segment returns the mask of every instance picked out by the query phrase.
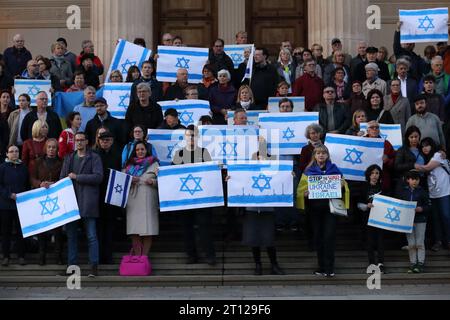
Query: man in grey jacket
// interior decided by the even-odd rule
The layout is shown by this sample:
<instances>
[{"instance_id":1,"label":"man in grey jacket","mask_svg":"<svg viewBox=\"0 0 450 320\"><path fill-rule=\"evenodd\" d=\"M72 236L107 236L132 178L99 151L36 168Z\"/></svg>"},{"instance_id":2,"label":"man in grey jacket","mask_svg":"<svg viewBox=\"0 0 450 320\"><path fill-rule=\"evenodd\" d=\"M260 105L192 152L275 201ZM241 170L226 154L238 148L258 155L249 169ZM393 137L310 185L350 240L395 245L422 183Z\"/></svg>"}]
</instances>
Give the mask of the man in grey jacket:
<instances>
[{"instance_id":1,"label":"man in grey jacket","mask_svg":"<svg viewBox=\"0 0 450 320\"><path fill-rule=\"evenodd\" d=\"M88 277L94 277L98 275L99 250L96 229L96 220L99 216L98 200L100 191L99 188L103 178L103 168L101 158L97 154L87 150L88 140L86 134L82 132L78 132L75 136L75 145L76 151L65 158L60 176L61 179L68 177L72 180L76 195L81 218L85 226L88 241L89 255L91 270ZM78 229L78 221L65 225L68 239L68 265L78 265L78 241L77 237Z\"/></svg>"}]
</instances>

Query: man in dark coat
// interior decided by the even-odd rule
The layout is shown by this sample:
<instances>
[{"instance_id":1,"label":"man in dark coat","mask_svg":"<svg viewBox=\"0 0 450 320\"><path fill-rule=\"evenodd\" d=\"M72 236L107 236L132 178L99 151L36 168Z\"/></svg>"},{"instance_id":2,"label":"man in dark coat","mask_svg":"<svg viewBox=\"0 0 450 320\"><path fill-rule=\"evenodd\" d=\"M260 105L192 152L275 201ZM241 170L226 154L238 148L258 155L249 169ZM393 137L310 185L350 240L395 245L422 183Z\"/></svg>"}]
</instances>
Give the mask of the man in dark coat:
<instances>
[{"instance_id":1,"label":"man in dark coat","mask_svg":"<svg viewBox=\"0 0 450 320\"><path fill-rule=\"evenodd\" d=\"M225 46L224 40L220 39L217 39L214 44L213 48L209 51L209 64L213 66L214 66L215 70L219 71L225 69L229 71L233 79L234 68L234 64L232 60L224 51L224 44Z\"/></svg>"},{"instance_id":2,"label":"man in dark coat","mask_svg":"<svg viewBox=\"0 0 450 320\"><path fill-rule=\"evenodd\" d=\"M339 104L335 102L336 98L336 93L334 88L330 87L326 87L323 92L325 103L317 105L316 109L319 113L319 123L324 129L326 133L344 134L351 125L351 116L346 106Z\"/></svg>"},{"instance_id":3,"label":"man in dark coat","mask_svg":"<svg viewBox=\"0 0 450 320\"><path fill-rule=\"evenodd\" d=\"M179 68L177 72L176 78L177 78L176 82L169 87L166 92L163 100L167 101L176 100L174 99L183 100L185 99L185 94L184 90L189 86L188 81L188 70L183 68Z\"/></svg>"},{"instance_id":4,"label":"man in dark coat","mask_svg":"<svg viewBox=\"0 0 450 320\"><path fill-rule=\"evenodd\" d=\"M24 46L25 42L23 37L19 33L13 37L13 46L6 49L4 52L3 60L4 60L6 66L6 70L8 74L14 77L21 74L26 68L28 61L32 59L32 55Z\"/></svg>"},{"instance_id":5,"label":"man in dark coat","mask_svg":"<svg viewBox=\"0 0 450 320\"><path fill-rule=\"evenodd\" d=\"M136 89L138 84L143 83L147 83L150 85L152 93L151 98L154 102L158 102L162 100L163 96L162 84L156 79L155 72L156 70L155 65L155 61L151 59L151 60L144 62L141 69L142 75L139 79L135 80L133 84L131 89L130 100L130 104L134 103L137 99L137 93Z\"/></svg>"}]
</instances>

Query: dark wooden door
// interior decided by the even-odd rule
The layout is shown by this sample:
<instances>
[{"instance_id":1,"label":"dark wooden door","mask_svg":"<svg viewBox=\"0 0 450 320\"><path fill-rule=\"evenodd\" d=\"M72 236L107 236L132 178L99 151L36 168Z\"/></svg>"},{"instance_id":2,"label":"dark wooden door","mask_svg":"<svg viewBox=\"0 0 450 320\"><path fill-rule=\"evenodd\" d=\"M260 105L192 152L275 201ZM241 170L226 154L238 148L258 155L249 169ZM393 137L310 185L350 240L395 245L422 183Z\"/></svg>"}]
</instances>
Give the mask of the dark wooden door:
<instances>
[{"instance_id":1,"label":"dark wooden door","mask_svg":"<svg viewBox=\"0 0 450 320\"><path fill-rule=\"evenodd\" d=\"M185 45L193 47L211 47L218 34L217 4L217 0L154 0L154 39L155 47L161 43L161 37L163 33L170 32L171 34L181 36Z\"/></svg>"},{"instance_id":2,"label":"dark wooden door","mask_svg":"<svg viewBox=\"0 0 450 320\"><path fill-rule=\"evenodd\" d=\"M249 34L249 40L259 46L266 47L269 51L270 55L278 57L280 45L283 40L290 40L295 48L297 46L307 47L307 0L246 0L246 27Z\"/></svg>"}]
</instances>

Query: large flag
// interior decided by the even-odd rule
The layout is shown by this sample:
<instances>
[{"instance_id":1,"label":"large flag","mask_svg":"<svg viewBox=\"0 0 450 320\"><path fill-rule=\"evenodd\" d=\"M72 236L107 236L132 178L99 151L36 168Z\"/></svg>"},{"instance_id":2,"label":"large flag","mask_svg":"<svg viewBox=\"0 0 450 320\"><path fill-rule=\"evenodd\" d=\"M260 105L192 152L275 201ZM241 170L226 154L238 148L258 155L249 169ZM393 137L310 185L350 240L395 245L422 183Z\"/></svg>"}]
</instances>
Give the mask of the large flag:
<instances>
[{"instance_id":1,"label":"large flag","mask_svg":"<svg viewBox=\"0 0 450 320\"><path fill-rule=\"evenodd\" d=\"M449 37L447 23L448 25L448 8L433 8L435 9L412 10L399 10L400 21L403 21L400 32L400 39L401 43L445 42L447 42Z\"/></svg>"},{"instance_id":2,"label":"large flag","mask_svg":"<svg viewBox=\"0 0 450 320\"><path fill-rule=\"evenodd\" d=\"M124 119L129 105L131 92L132 83L105 83L104 87L103 96L108 102L108 110L111 114L113 116L119 119Z\"/></svg>"},{"instance_id":3,"label":"large flag","mask_svg":"<svg viewBox=\"0 0 450 320\"><path fill-rule=\"evenodd\" d=\"M228 181L228 207L293 207L293 178L292 173L293 169L293 165L292 161L232 161L228 163L228 175L230 178Z\"/></svg>"},{"instance_id":4,"label":"large flag","mask_svg":"<svg viewBox=\"0 0 450 320\"><path fill-rule=\"evenodd\" d=\"M232 59L234 66L235 69L238 69L239 65L245 61L244 53L245 49L250 48L254 46L253 44L245 44L243 45L225 45L224 50L227 55Z\"/></svg>"},{"instance_id":5,"label":"large flag","mask_svg":"<svg viewBox=\"0 0 450 320\"><path fill-rule=\"evenodd\" d=\"M217 162L209 162L205 163L199 163L195 164L161 167L158 174L158 186L160 205L160 211L162 212L202 208L208 208L222 206L224 205L224 201L221 170Z\"/></svg>"},{"instance_id":6,"label":"large flag","mask_svg":"<svg viewBox=\"0 0 450 320\"><path fill-rule=\"evenodd\" d=\"M165 130L149 129L147 137L148 142L152 144L154 154L160 161L160 166L170 166L177 151L181 149L185 146L184 136L185 134L185 130Z\"/></svg>"},{"instance_id":7,"label":"large flag","mask_svg":"<svg viewBox=\"0 0 450 320\"><path fill-rule=\"evenodd\" d=\"M28 94L31 99L31 106L36 106L36 97L40 91L45 91L48 96L48 105L50 106L52 103L52 99L50 90L51 88L51 80L33 80L19 79L15 79L14 83L15 95L15 101L16 105L20 105L18 99L21 94Z\"/></svg>"},{"instance_id":8,"label":"large flag","mask_svg":"<svg viewBox=\"0 0 450 320\"><path fill-rule=\"evenodd\" d=\"M329 150L331 157L331 161L336 164L343 174L345 179L355 181L365 181L365 170L370 166L376 164L383 168L384 139L357 137L344 135L330 134L326 135L325 145Z\"/></svg>"},{"instance_id":9,"label":"large flag","mask_svg":"<svg viewBox=\"0 0 450 320\"><path fill-rule=\"evenodd\" d=\"M262 131L262 135L268 143L268 152L273 155L296 155L300 154L301 150L308 142L305 136L306 129L310 124L319 123L319 114L316 112L310 112L306 113L280 113L260 114L259 119L259 124L262 129L267 129Z\"/></svg>"},{"instance_id":10,"label":"large flag","mask_svg":"<svg viewBox=\"0 0 450 320\"><path fill-rule=\"evenodd\" d=\"M74 221L80 219L79 210L72 182L68 177L54 184L48 189L42 188L18 194L16 200L23 237L25 238L48 231Z\"/></svg>"},{"instance_id":11,"label":"large flag","mask_svg":"<svg viewBox=\"0 0 450 320\"><path fill-rule=\"evenodd\" d=\"M285 97L292 101L294 105L294 109L293 112L304 112L305 110L305 98L303 97ZM270 113L279 113L279 102L280 100L286 98L284 97L271 97L270 99L269 97L268 109Z\"/></svg>"},{"instance_id":12,"label":"large flag","mask_svg":"<svg viewBox=\"0 0 450 320\"><path fill-rule=\"evenodd\" d=\"M246 111L247 119L247 124L251 126L258 126L259 124L259 114L263 114L268 112L264 110L248 110ZM230 126L234 125L234 111L228 111L227 114L227 121L229 126Z\"/></svg>"},{"instance_id":13,"label":"large flag","mask_svg":"<svg viewBox=\"0 0 450 320\"><path fill-rule=\"evenodd\" d=\"M200 138L200 146L208 149L209 152L213 160L226 165L229 160L250 160L254 154L258 151L258 144L259 128L252 126L199 126Z\"/></svg>"},{"instance_id":14,"label":"large flag","mask_svg":"<svg viewBox=\"0 0 450 320\"><path fill-rule=\"evenodd\" d=\"M252 47L251 53L250 55L247 64L246 70L243 78L241 82L243 82L245 79L249 79L251 82L252 74L253 76L254 59L255 49L253 45Z\"/></svg>"},{"instance_id":15,"label":"large flag","mask_svg":"<svg viewBox=\"0 0 450 320\"><path fill-rule=\"evenodd\" d=\"M380 135L383 139L388 140L396 151L401 148L403 144L402 137L401 125L378 124L380 125ZM360 130L366 132L367 132L367 123L361 123L360 126Z\"/></svg>"},{"instance_id":16,"label":"large flag","mask_svg":"<svg viewBox=\"0 0 450 320\"><path fill-rule=\"evenodd\" d=\"M167 109L172 108L178 110L180 123L186 127L189 125L193 124L197 125L199 120L201 116L208 115L210 114L210 106L209 101L201 100L180 100L176 101L168 101L158 102L162 109L164 113Z\"/></svg>"},{"instance_id":17,"label":"large flag","mask_svg":"<svg viewBox=\"0 0 450 320\"><path fill-rule=\"evenodd\" d=\"M417 202L409 202L387 197L386 196L376 195L372 203L374 206L371 210L368 225L374 227L402 233L411 233L413 229L415 210L417 206Z\"/></svg>"},{"instance_id":18,"label":"large flag","mask_svg":"<svg viewBox=\"0 0 450 320\"><path fill-rule=\"evenodd\" d=\"M207 63L209 55L209 48L180 47L166 46L158 46L157 79L162 82L176 82L176 76L178 69L183 68L188 70L188 82L194 84L200 83L203 77L202 72L204 65Z\"/></svg>"},{"instance_id":19,"label":"large flag","mask_svg":"<svg viewBox=\"0 0 450 320\"><path fill-rule=\"evenodd\" d=\"M136 65L141 69L143 63L151 57L152 50L134 44L120 38L116 48L106 78L105 82L109 82L109 78L112 71L119 70L122 74L124 80L126 79L129 67Z\"/></svg>"},{"instance_id":20,"label":"large flag","mask_svg":"<svg viewBox=\"0 0 450 320\"><path fill-rule=\"evenodd\" d=\"M126 174L116 170L110 169L110 173L107 190L105 198L105 203L124 208L126 207L129 193L131 186L132 176Z\"/></svg>"},{"instance_id":21,"label":"large flag","mask_svg":"<svg viewBox=\"0 0 450 320\"><path fill-rule=\"evenodd\" d=\"M77 92L56 92L54 96L53 103L54 110L59 116L59 117L64 119L70 112L72 112L75 107L83 103L84 99L84 94L82 90ZM103 92L104 88L102 87L96 92L96 98L103 97Z\"/></svg>"}]
</instances>

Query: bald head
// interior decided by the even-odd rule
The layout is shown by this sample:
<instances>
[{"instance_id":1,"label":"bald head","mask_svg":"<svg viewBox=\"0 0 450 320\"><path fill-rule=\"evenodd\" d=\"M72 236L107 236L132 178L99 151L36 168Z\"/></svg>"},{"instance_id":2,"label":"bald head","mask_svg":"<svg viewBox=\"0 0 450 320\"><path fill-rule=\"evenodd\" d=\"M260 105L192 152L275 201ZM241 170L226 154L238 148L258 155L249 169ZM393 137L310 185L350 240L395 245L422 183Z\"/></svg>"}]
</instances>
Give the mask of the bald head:
<instances>
[{"instance_id":1,"label":"bald head","mask_svg":"<svg viewBox=\"0 0 450 320\"><path fill-rule=\"evenodd\" d=\"M181 84L187 84L188 82L188 70L184 68L179 68L177 72L177 82Z\"/></svg>"},{"instance_id":2,"label":"bald head","mask_svg":"<svg viewBox=\"0 0 450 320\"><path fill-rule=\"evenodd\" d=\"M21 49L24 48L24 44L25 42L23 36L20 34L16 34L13 38L13 44L17 49Z\"/></svg>"}]
</instances>

